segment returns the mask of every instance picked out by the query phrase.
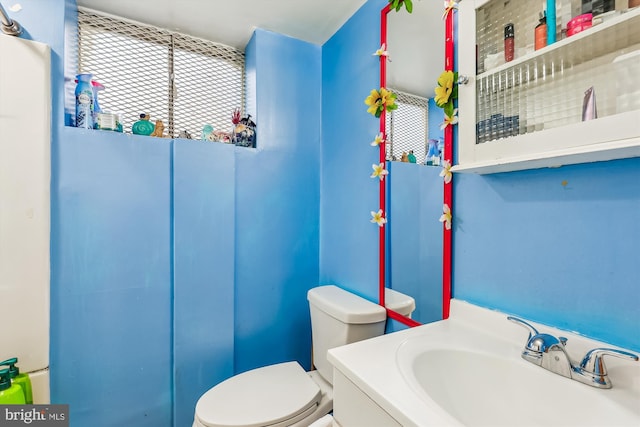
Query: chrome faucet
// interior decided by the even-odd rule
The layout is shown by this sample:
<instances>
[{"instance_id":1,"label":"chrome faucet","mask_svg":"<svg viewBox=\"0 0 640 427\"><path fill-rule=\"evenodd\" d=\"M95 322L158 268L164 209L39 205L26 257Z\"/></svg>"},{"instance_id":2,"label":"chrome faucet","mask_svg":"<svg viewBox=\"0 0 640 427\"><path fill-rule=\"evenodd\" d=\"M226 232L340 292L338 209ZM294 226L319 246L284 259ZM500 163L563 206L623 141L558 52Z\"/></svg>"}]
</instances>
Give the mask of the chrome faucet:
<instances>
[{"instance_id":1,"label":"chrome faucet","mask_svg":"<svg viewBox=\"0 0 640 427\"><path fill-rule=\"evenodd\" d=\"M608 389L612 387L612 383L608 377L603 356L613 356L638 361L638 356L629 352L608 348L598 348L590 350L584 357L580 364L573 363L565 348L567 338L561 337L557 338L549 334L539 333L537 329L525 321L510 315L507 319L528 329L529 336L521 356L526 360L555 373L591 386Z\"/></svg>"}]
</instances>

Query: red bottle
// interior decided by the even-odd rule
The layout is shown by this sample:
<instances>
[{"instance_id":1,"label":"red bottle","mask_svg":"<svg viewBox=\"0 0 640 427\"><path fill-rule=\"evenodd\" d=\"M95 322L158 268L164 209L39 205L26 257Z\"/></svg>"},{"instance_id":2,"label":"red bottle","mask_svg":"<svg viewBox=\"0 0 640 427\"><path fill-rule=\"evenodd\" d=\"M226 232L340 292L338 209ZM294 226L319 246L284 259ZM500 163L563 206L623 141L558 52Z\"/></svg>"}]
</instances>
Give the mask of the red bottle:
<instances>
[{"instance_id":1,"label":"red bottle","mask_svg":"<svg viewBox=\"0 0 640 427\"><path fill-rule=\"evenodd\" d=\"M511 62L514 58L514 33L515 35L514 24L510 23L505 26L504 33L504 50L505 62Z\"/></svg>"},{"instance_id":2,"label":"red bottle","mask_svg":"<svg viewBox=\"0 0 640 427\"><path fill-rule=\"evenodd\" d=\"M534 46L535 50L537 50L547 46L547 33L546 14L541 11L539 22L535 28Z\"/></svg>"}]
</instances>

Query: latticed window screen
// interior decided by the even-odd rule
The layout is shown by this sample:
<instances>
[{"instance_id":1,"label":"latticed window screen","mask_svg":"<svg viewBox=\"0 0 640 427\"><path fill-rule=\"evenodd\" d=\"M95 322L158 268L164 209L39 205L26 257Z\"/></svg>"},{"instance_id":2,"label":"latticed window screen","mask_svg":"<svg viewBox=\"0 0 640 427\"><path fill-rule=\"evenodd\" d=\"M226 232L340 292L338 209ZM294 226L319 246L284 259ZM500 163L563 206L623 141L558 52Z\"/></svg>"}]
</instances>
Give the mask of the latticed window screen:
<instances>
[{"instance_id":1,"label":"latticed window screen","mask_svg":"<svg viewBox=\"0 0 640 427\"><path fill-rule=\"evenodd\" d=\"M398 108L386 114L387 154L387 160L393 160L400 161L403 153L408 153L412 150L418 164L424 164L427 151L428 142L428 99L417 96L390 88L391 91L397 95L396 103L398 104Z\"/></svg>"},{"instance_id":2,"label":"latticed window screen","mask_svg":"<svg viewBox=\"0 0 640 427\"><path fill-rule=\"evenodd\" d=\"M177 137L180 132L188 131L194 139L200 139L204 124L213 125L216 130L230 131L232 127L231 117L235 108L244 108L244 53L231 47L142 24L101 15L85 9L78 9L78 20L79 72L92 73L95 79L106 87L99 94L99 104L103 111L119 113L125 131L131 131L131 127L141 113L149 113L152 121L163 120L170 136Z\"/></svg>"}]
</instances>

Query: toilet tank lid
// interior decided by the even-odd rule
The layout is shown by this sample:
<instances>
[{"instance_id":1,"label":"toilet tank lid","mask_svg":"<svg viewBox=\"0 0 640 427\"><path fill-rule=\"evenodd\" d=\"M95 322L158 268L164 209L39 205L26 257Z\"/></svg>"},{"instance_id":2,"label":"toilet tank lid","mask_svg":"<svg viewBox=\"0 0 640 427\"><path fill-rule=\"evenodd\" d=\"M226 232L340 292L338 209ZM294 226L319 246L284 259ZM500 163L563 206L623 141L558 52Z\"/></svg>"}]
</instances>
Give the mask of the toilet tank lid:
<instances>
[{"instance_id":1,"label":"toilet tank lid","mask_svg":"<svg viewBox=\"0 0 640 427\"><path fill-rule=\"evenodd\" d=\"M308 300L314 306L338 320L347 324L363 324L380 322L386 320L386 310L381 306L356 295L346 291L334 285L326 285L310 289L307 294Z\"/></svg>"},{"instance_id":2,"label":"toilet tank lid","mask_svg":"<svg viewBox=\"0 0 640 427\"><path fill-rule=\"evenodd\" d=\"M408 316L415 310L415 299L412 297L402 293L394 290L390 288L385 288L385 306L390 309L398 313L403 315Z\"/></svg>"}]
</instances>

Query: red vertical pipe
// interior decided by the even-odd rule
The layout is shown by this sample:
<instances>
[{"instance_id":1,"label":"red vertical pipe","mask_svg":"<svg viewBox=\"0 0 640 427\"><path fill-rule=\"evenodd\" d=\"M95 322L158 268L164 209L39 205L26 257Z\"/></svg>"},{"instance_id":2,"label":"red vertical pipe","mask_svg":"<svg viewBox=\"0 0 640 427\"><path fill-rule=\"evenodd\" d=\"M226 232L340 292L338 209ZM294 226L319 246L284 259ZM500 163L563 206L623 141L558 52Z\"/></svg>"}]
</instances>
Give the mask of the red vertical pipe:
<instances>
[{"instance_id":1,"label":"red vertical pipe","mask_svg":"<svg viewBox=\"0 0 640 427\"><path fill-rule=\"evenodd\" d=\"M450 308L452 273L452 230L447 230L443 223L443 319L448 319L450 312ZM446 17L445 26L445 70L450 71L454 70L455 51L454 48L454 11L450 10ZM453 164L453 127L450 125L445 128L444 133L444 159ZM444 183L444 204L448 205L453 213L453 208L452 204L453 198L453 179L449 183Z\"/></svg>"},{"instance_id":2,"label":"red vertical pipe","mask_svg":"<svg viewBox=\"0 0 640 427\"><path fill-rule=\"evenodd\" d=\"M379 304L385 307L385 271L386 251L385 242L386 226L379 227ZM384 164L386 169L386 109L383 109L379 122L379 130L382 135L382 143L379 144L379 163ZM381 10L381 15L380 20L381 24L380 45L386 44L387 36L387 21L386 16L390 9L390 4ZM384 214L385 219L387 215L386 210L386 186L384 180L379 180L379 205ZM380 88L386 87L386 74L387 56L379 56L380 72Z\"/></svg>"}]
</instances>

